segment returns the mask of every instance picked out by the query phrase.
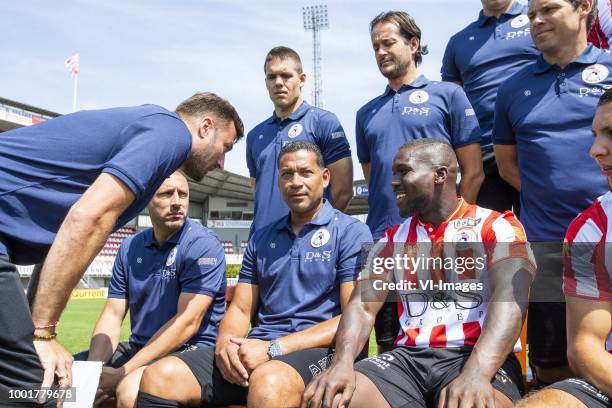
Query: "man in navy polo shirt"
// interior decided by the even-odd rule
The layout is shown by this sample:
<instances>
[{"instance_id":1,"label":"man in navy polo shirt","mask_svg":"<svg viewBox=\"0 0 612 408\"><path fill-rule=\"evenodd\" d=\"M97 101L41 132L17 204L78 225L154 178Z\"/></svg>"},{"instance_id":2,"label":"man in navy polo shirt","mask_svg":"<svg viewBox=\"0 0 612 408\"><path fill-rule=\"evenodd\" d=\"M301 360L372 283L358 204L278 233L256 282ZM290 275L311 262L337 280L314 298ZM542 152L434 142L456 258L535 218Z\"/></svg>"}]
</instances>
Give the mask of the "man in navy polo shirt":
<instances>
[{"instance_id":1,"label":"man in navy polo shirt","mask_svg":"<svg viewBox=\"0 0 612 408\"><path fill-rule=\"evenodd\" d=\"M538 51L530 37L530 24L527 15L527 5L522 4L517 0L481 0L482 6L478 19L451 37L447 45L441 70L442 80L455 82L462 86L477 115L482 135L481 146L485 179L480 189L477 200L478 205L499 211L512 210L518 215L519 201L519 193L500 177L494 155L491 137L493 122L495 99L498 87L501 83L537 57Z\"/></svg>"},{"instance_id":2,"label":"man in navy polo shirt","mask_svg":"<svg viewBox=\"0 0 612 408\"><path fill-rule=\"evenodd\" d=\"M255 191L254 216L252 232L279 219L289 210L282 198L276 183L278 176L277 162L280 151L285 144L295 141L307 141L317 145L323 154L325 166L329 169L331 176L330 186L326 195L333 207L344 211L352 196L353 169L350 148L343 129L336 116L332 113L310 105L303 99L301 91L306 81L306 75L303 71L300 57L295 51L287 47L279 46L270 50L266 56L264 67L266 88L275 108L272 116L256 126L247 136L247 145L246 156L252 185Z\"/></svg>"},{"instance_id":3,"label":"man in navy polo shirt","mask_svg":"<svg viewBox=\"0 0 612 408\"><path fill-rule=\"evenodd\" d=\"M114 266L106 304L93 332L90 349L75 356L76 360L105 361L99 387L99 399L116 394L118 407L134 407L141 376L147 364L172 352L214 345L219 323L225 311L226 272L224 251L216 235L201 224L187 218L189 203L189 185L182 173L176 172L163 182L148 206L149 213L153 227L125 240L120 247ZM129 342L119 343L119 333L129 306L130 313L131 335Z\"/></svg>"},{"instance_id":4,"label":"man in navy polo shirt","mask_svg":"<svg viewBox=\"0 0 612 408\"><path fill-rule=\"evenodd\" d=\"M455 84L445 82L431 81L418 73L417 68L427 50L421 43L421 30L407 12L391 11L375 16L370 25L371 38L376 60L381 73L389 80L384 93L366 104L357 112L356 127L357 152L369 190L367 223L375 240L379 239L387 228L402 222L396 203L396 197L391 186L392 176L391 166L393 158L400 146L409 141L420 138L435 138L444 140L452 146L457 155L461 171L460 193L469 203L474 203L484 176L480 152L481 137L476 116L463 90ZM388 302L377 316L376 335L379 346L391 347L399 329L394 305Z\"/></svg>"},{"instance_id":5,"label":"man in navy polo shirt","mask_svg":"<svg viewBox=\"0 0 612 408\"><path fill-rule=\"evenodd\" d=\"M294 407L299 405L302 392L312 377L326 369L333 355L333 345L341 311L351 294L361 266L360 255L362 244L371 241L371 235L364 224L332 207L323 197L324 188L329 184L330 174L324 167L323 155L315 145L305 142L297 142L284 146L279 155L279 189L291 212L276 222L255 232L249 241L233 300L220 326L216 348L203 348L163 359L146 369L142 379L138 402L138 407L177 407L181 404L199 406L223 406L248 403L252 407ZM256 312L257 322L249 333L249 323Z\"/></svg>"},{"instance_id":6,"label":"man in navy polo shirt","mask_svg":"<svg viewBox=\"0 0 612 408\"><path fill-rule=\"evenodd\" d=\"M500 86L496 103L493 137L495 152L501 176L521 192L521 219L530 242L534 242L534 252L538 266L538 274L532 287L528 323L529 356L539 382L545 384L563 379L570 374L567 364L566 351L565 309L562 288L562 244L565 232L575 215L585 210L592 202L593 198L603 194L607 186L598 168L588 155L592 139L591 125L598 99L612 84L612 55L587 44L587 33L594 19L593 0L531 0L528 15L531 22L531 35L541 53L536 62L525 67Z\"/></svg>"},{"instance_id":7,"label":"man in navy polo shirt","mask_svg":"<svg viewBox=\"0 0 612 408\"><path fill-rule=\"evenodd\" d=\"M135 217L149 202L157 189L167 177L179 168L192 178L200 181L208 171L223 165L224 155L243 134L242 122L232 105L212 93L198 93L181 103L174 113L155 105L80 112L60 117L33 126L2 133L0 139L0 326L0 402L8 388L50 386L56 375L62 388L70 386L72 357L55 339L55 327L70 293L96 254L103 246L109 233ZM34 296L31 315L14 264L42 264L40 280Z\"/></svg>"}]
</instances>

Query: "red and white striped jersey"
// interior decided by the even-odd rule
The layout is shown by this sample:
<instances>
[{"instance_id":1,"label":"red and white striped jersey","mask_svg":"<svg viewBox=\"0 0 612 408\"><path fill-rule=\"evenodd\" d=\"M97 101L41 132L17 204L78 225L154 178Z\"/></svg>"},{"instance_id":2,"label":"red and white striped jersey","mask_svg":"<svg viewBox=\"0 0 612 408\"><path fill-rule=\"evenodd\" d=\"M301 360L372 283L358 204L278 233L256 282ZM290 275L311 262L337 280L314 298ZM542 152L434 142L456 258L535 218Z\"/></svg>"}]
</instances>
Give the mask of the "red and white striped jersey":
<instances>
[{"instance_id":1,"label":"red and white striped jersey","mask_svg":"<svg viewBox=\"0 0 612 408\"><path fill-rule=\"evenodd\" d=\"M612 38L612 6L610 0L598 0L596 17L594 22L588 35L588 41L597 47L603 49L609 49Z\"/></svg>"},{"instance_id":2,"label":"red and white striped jersey","mask_svg":"<svg viewBox=\"0 0 612 408\"><path fill-rule=\"evenodd\" d=\"M473 346L479 338L487 312L491 292L488 273L494 263L510 257L522 257L535 264L523 227L512 212L501 213L466 203L461 197L457 209L438 227L424 223L415 217L411 217L386 231L379 244L386 243L378 256L389 256L403 246L403 252L414 258L425 257L455 260L454 270L444 266L423 263L417 268L402 267L386 271L392 274L392 281L397 282L415 281L416 288L423 288L423 282L457 282L461 283L482 282L483 290L451 298L442 294L442 298L434 297L418 290L399 290L398 311L400 330L394 344L419 347L448 347ZM481 267L458 268L458 258L482 259ZM516 342L515 351L521 351L520 341Z\"/></svg>"},{"instance_id":3,"label":"red and white striped jersey","mask_svg":"<svg viewBox=\"0 0 612 408\"><path fill-rule=\"evenodd\" d=\"M609 192L599 198L586 210L575 218L570 225L565 238L564 259L564 293L568 296L612 302L612 192ZM612 330L606 341L606 350L612 353Z\"/></svg>"}]
</instances>

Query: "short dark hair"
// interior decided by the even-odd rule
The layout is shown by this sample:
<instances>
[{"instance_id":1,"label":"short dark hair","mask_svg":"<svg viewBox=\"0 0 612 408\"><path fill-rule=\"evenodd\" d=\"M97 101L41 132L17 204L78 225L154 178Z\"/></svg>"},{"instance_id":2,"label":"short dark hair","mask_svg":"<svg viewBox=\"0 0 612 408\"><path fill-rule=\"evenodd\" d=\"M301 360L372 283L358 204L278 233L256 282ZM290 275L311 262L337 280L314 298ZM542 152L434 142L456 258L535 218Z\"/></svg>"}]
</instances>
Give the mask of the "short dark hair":
<instances>
[{"instance_id":1,"label":"short dark hair","mask_svg":"<svg viewBox=\"0 0 612 408\"><path fill-rule=\"evenodd\" d=\"M189 117L195 117L205 115L211 115L220 120L227 123L233 122L236 130L236 141L244 136L244 128L243 123L236 110L228 101L211 92L198 92L178 105L175 111L179 114Z\"/></svg>"},{"instance_id":2,"label":"short dark hair","mask_svg":"<svg viewBox=\"0 0 612 408\"><path fill-rule=\"evenodd\" d=\"M415 65L418 66L422 63L422 56L428 54L428 48L426 45L422 45L421 40L421 30L413 19L408 13L401 11L388 11L386 12L382 12L373 19L370 24L370 32L371 34L375 26L381 23L392 23L398 26L399 29L402 36L408 41L413 37L416 37L419 41L419 46L414 56Z\"/></svg>"},{"instance_id":3,"label":"short dark hair","mask_svg":"<svg viewBox=\"0 0 612 408\"><path fill-rule=\"evenodd\" d=\"M280 162L283 156L289 153L298 152L296 151L304 150L315 153L316 159L316 163L320 169L324 169L325 166L322 153L320 149L314 144L309 142L301 141L294 141L296 142L291 142L283 146L280 152L277 163L277 167L280 167Z\"/></svg>"},{"instance_id":4,"label":"short dark hair","mask_svg":"<svg viewBox=\"0 0 612 408\"><path fill-rule=\"evenodd\" d=\"M302 74L303 71L302 64L299 54L294 50L288 47L284 46L278 46L273 48L267 53L264 64L264 73L267 67L267 63L274 59L281 59L279 60L292 59L295 63L298 74Z\"/></svg>"},{"instance_id":5,"label":"short dark hair","mask_svg":"<svg viewBox=\"0 0 612 408\"><path fill-rule=\"evenodd\" d=\"M421 138L412 140L402 145L399 150L406 149L413 149L423 151L434 152L436 158L445 161L449 160L457 163L457 159L456 154L452 146L447 142L439 139L431 138Z\"/></svg>"},{"instance_id":6,"label":"short dark hair","mask_svg":"<svg viewBox=\"0 0 612 408\"><path fill-rule=\"evenodd\" d=\"M597 9L597 0L593 0L592 9L589 14L587 20L587 35L594 23L596 17ZM574 10L575 10L582 4L584 0L565 0L573 6Z\"/></svg>"},{"instance_id":7,"label":"short dark hair","mask_svg":"<svg viewBox=\"0 0 612 408\"><path fill-rule=\"evenodd\" d=\"M598 107L600 107L608 104L612 102L612 88L610 88L605 91L599 99L597 106Z\"/></svg>"}]
</instances>

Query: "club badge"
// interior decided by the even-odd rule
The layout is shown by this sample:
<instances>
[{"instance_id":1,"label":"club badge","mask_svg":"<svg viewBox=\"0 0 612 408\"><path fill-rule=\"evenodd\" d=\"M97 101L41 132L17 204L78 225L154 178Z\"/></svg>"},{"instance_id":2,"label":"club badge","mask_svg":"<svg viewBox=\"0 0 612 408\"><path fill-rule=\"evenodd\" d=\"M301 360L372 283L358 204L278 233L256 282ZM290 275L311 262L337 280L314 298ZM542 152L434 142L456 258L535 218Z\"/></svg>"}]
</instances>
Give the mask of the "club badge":
<instances>
[{"instance_id":1,"label":"club badge","mask_svg":"<svg viewBox=\"0 0 612 408\"><path fill-rule=\"evenodd\" d=\"M330 234L328 230L324 228L321 228L314 233L311 239L311 246L314 248L318 248L324 245L328 242L330 238Z\"/></svg>"},{"instance_id":2,"label":"club badge","mask_svg":"<svg viewBox=\"0 0 612 408\"><path fill-rule=\"evenodd\" d=\"M529 23L529 19L527 15L525 14L521 14L513 19L511 22L511 27L517 29L522 27L528 24Z\"/></svg>"},{"instance_id":3,"label":"club badge","mask_svg":"<svg viewBox=\"0 0 612 408\"><path fill-rule=\"evenodd\" d=\"M599 64L595 64L590 66L589 66L583 70L582 74L582 78L585 83L590 84L594 84L599 83L606 79L609 75L609 71L607 67L603 65Z\"/></svg>"},{"instance_id":4,"label":"club badge","mask_svg":"<svg viewBox=\"0 0 612 408\"><path fill-rule=\"evenodd\" d=\"M169 254L167 259L166 262L166 266L170 266L175 262L177 251L177 247L173 247Z\"/></svg>"},{"instance_id":5,"label":"club badge","mask_svg":"<svg viewBox=\"0 0 612 408\"><path fill-rule=\"evenodd\" d=\"M409 97L409 101L414 104L421 104L427 102L429 98L429 94L425 91L421 90L417 90L417 91L412 92Z\"/></svg>"},{"instance_id":6,"label":"club badge","mask_svg":"<svg viewBox=\"0 0 612 408\"><path fill-rule=\"evenodd\" d=\"M288 137L290 138L294 138L298 136L302 133L303 129L303 127L301 124L297 123L292 126L291 127L288 132Z\"/></svg>"}]
</instances>

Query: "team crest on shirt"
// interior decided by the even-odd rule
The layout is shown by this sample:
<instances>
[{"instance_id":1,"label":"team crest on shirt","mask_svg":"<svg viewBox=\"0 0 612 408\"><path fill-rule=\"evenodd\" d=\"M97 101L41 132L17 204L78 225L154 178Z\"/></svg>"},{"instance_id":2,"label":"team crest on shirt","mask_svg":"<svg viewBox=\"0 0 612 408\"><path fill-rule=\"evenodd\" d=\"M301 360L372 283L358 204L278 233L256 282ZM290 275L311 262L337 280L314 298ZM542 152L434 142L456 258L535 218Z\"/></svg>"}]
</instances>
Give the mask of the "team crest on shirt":
<instances>
[{"instance_id":1,"label":"team crest on shirt","mask_svg":"<svg viewBox=\"0 0 612 408\"><path fill-rule=\"evenodd\" d=\"M455 234L451 242L458 243L474 242L477 240L477 236L475 231L471 229L465 229L460 231Z\"/></svg>"},{"instance_id":2,"label":"team crest on shirt","mask_svg":"<svg viewBox=\"0 0 612 408\"><path fill-rule=\"evenodd\" d=\"M175 261L177 252L177 248L175 245L170 252L166 261L166 266L171 266Z\"/></svg>"},{"instance_id":3,"label":"team crest on shirt","mask_svg":"<svg viewBox=\"0 0 612 408\"><path fill-rule=\"evenodd\" d=\"M422 90L418 90L413 92L412 92L409 97L409 101L414 104L421 104L427 102L429 98L429 94L426 91Z\"/></svg>"},{"instance_id":4,"label":"team crest on shirt","mask_svg":"<svg viewBox=\"0 0 612 408\"><path fill-rule=\"evenodd\" d=\"M585 83L592 84L600 83L608 77L609 71L607 67L601 64L594 64L584 69L582 73L582 78Z\"/></svg>"},{"instance_id":5,"label":"team crest on shirt","mask_svg":"<svg viewBox=\"0 0 612 408\"><path fill-rule=\"evenodd\" d=\"M312 235L310 243L313 248L318 248L324 245L328 242L330 238L330 234L328 230L326 228L322 228L318 230Z\"/></svg>"},{"instance_id":6,"label":"team crest on shirt","mask_svg":"<svg viewBox=\"0 0 612 408\"><path fill-rule=\"evenodd\" d=\"M292 126L291 127L288 132L288 137L290 138L294 138L298 136L302 133L303 129L303 127L301 124L297 123Z\"/></svg>"},{"instance_id":7,"label":"team crest on shirt","mask_svg":"<svg viewBox=\"0 0 612 408\"><path fill-rule=\"evenodd\" d=\"M525 14L521 14L513 19L511 22L511 27L517 29L515 28L520 28L528 24L529 23L529 19L527 15Z\"/></svg>"}]
</instances>

